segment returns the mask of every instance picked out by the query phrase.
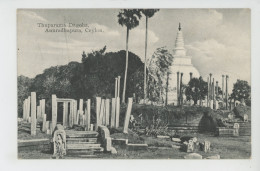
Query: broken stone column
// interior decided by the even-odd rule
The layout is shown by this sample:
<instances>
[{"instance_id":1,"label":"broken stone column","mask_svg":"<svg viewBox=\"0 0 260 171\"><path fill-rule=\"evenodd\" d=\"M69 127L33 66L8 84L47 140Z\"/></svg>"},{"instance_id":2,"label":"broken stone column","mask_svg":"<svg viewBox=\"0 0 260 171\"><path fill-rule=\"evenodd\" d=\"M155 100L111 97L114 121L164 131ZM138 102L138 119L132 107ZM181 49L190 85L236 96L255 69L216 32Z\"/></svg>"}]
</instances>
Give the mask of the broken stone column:
<instances>
[{"instance_id":1,"label":"broken stone column","mask_svg":"<svg viewBox=\"0 0 260 171\"><path fill-rule=\"evenodd\" d=\"M26 100L24 100L23 103L23 120L26 120L26 106L25 106L26 104Z\"/></svg>"},{"instance_id":2,"label":"broken stone column","mask_svg":"<svg viewBox=\"0 0 260 171\"><path fill-rule=\"evenodd\" d=\"M208 141L204 141L203 146L203 150L205 153L210 152L210 142Z\"/></svg>"},{"instance_id":3,"label":"broken stone column","mask_svg":"<svg viewBox=\"0 0 260 171\"><path fill-rule=\"evenodd\" d=\"M79 102L79 108L80 114L83 114L83 99L80 99Z\"/></svg>"},{"instance_id":4,"label":"broken stone column","mask_svg":"<svg viewBox=\"0 0 260 171\"><path fill-rule=\"evenodd\" d=\"M118 87L117 88L118 84L118 78L116 76L115 81L115 99L117 96L118 89L117 91Z\"/></svg>"},{"instance_id":5,"label":"broken stone column","mask_svg":"<svg viewBox=\"0 0 260 171\"><path fill-rule=\"evenodd\" d=\"M47 117L46 119L45 128L47 134L47 130L50 130L50 121L47 121Z\"/></svg>"},{"instance_id":6,"label":"broken stone column","mask_svg":"<svg viewBox=\"0 0 260 171\"><path fill-rule=\"evenodd\" d=\"M239 126L240 128L239 123L234 123L233 129L234 127L233 136L239 136Z\"/></svg>"},{"instance_id":7,"label":"broken stone column","mask_svg":"<svg viewBox=\"0 0 260 171\"><path fill-rule=\"evenodd\" d=\"M68 102L63 102L63 126L66 128L68 125Z\"/></svg>"},{"instance_id":8,"label":"broken stone column","mask_svg":"<svg viewBox=\"0 0 260 171\"><path fill-rule=\"evenodd\" d=\"M42 128L42 132L45 132L46 130L46 117L47 117L45 113L43 116Z\"/></svg>"},{"instance_id":9,"label":"broken stone column","mask_svg":"<svg viewBox=\"0 0 260 171\"><path fill-rule=\"evenodd\" d=\"M226 75L226 110L228 110L228 75Z\"/></svg>"},{"instance_id":10,"label":"broken stone column","mask_svg":"<svg viewBox=\"0 0 260 171\"><path fill-rule=\"evenodd\" d=\"M100 97L96 97L96 125L95 130L97 131L98 130L98 126L102 125L101 124L100 120L100 116L101 102L101 98Z\"/></svg>"},{"instance_id":11,"label":"broken stone column","mask_svg":"<svg viewBox=\"0 0 260 171\"><path fill-rule=\"evenodd\" d=\"M36 135L36 127L37 123L36 114L36 92L31 92L31 135Z\"/></svg>"},{"instance_id":12,"label":"broken stone column","mask_svg":"<svg viewBox=\"0 0 260 171\"><path fill-rule=\"evenodd\" d=\"M133 100L132 98L128 98L128 102L127 109L126 111L124 124L123 133L128 133L128 129L130 117L132 108L132 104Z\"/></svg>"},{"instance_id":13,"label":"broken stone column","mask_svg":"<svg viewBox=\"0 0 260 171\"><path fill-rule=\"evenodd\" d=\"M86 116L86 124L87 130L90 130L90 126L91 116L91 101L89 98L87 101L87 110L85 114Z\"/></svg>"},{"instance_id":14,"label":"broken stone column","mask_svg":"<svg viewBox=\"0 0 260 171\"><path fill-rule=\"evenodd\" d=\"M207 97L207 107L209 107L209 98L210 88L209 77L207 77L208 90Z\"/></svg>"},{"instance_id":15,"label":"broken stone column","mask_svg":"<svg viewBox=\"0 0 260 171\"><path fill-rule=\"evenodd\" d=\"M180 95L179 90L179 72L177 72L177 106L181 105L179 103L179 93Z\"/></svg>"},{"instance_id":16,"label":"broken stone column","mask_svg":"<svg viewBox=\"0 0 260 171\"><path fill-rule=\"evenodd\" d=\"M73 124L78 124L77 121L77 110L78 112L77 107L77 100L73 100Z\"/></svg>"},{"instance_id":17,"label":"broken stone column","mask_svg":"<svg viewBox=\"0 0 260 171\"><path fill-rule=\"evenodd\" d=\"M29 96L27 102L28 102L27 105L27 119L29 119L31 111L31 96Z\"/></svg>"},{"instance_id":18,"label":"broken stone column","mask_svg":"<svg viewBox=\"0 0 260 171\"><path fill-rule=\"evenodd\" d=\"M219 90L218 85L218 81L216 81L216 99L217 99L219 94L218 93Z\"/></svg>"},{"instance_id":19,"label":"broken stone column","mask_svg":"<svg viewBox=\"0 0 260 171\"><path fill-rule=\"evenodd\" d=\"M41 106L37 106L37 119L41 117Z\"/></svg>"},{"instance_id":20,"label":"broken stone column","mask_svg":"<svg viewBox=\"0 0 260 171\"><path fill-rule=\"evenodd\" d=\"M210 100L210 107L212 110L214 106L213 105L213 100Z\"/></svg>"},{"instance_id":21,"label":"broken stone column","mask_svg":"<svg viewBox=\"0 0 260 171\"><path fill-rule=\"evenodd\" d=\"M121 76L118 76L118 89L117 96L120 97L120 80Z\"/></svg>"},{"instance_id":22,"label":"broken stone column","mask_svg":"<svg viewBox=\"0 0 260 171\"><path fill-rule=\"evenodd\" d=\"M70 106L69 117L69 127L72 127L73 125L73 101L71 100L72 101L68 102L68 106Z\"/></svg>"},{"instance_id":23,"label":"broken stone column","mask_svg":"<svg viewBox=\"0 0 260 171\"><path fill-rule=\"evenodd\" d=\"M105 100L103 99L101 99L101 103L100 112L99 118L101 123L99 124L104 125L104 121L105 115L104 117L105 109Z\"/></svg>"},{"instance_id":24,"label":"broken stone column","mask_svg":"<svg viewBox=\"0 0 260 171\"><path fill-rule=\"evenodd\" d=\"M226 76L222 75L222 98L224 101L224 77Z\"/></svg>"},{"instance_id":25,"label":"broken stone column","mask_svg":"<svg viewBox=\"0 0 260 171\"><path fill-rule=\"evenodd\" d=\"M115 127L115 123L116 113L116 98L112 98L112 103L111 116L110 127L113 128Z\"/></svg>"},{"instance_id":26,"label":"broken stone column","mask_svg":"<svg viewBox=\"0 0 260 171\"><path fill-rule=\"evenodd\" d=\"M179 94L180 100L180 105L183 105L183 93L182 95L183 91L182 93L183 83L182 84L183 77L183 73L181 73L180 84L180 96Z\"/></svg>"},{"instance_id":27,"label":"broken stone column","mask_svg":"<svg viewBox=\"0 0 260 171\"><path fill-rule=\"evenodd\" d=\"M213 105L213 109L215 109L215 81L213 77L212 89L212 93Z\"/></svg>"},{"instance_id":28,"label":"broken stone column","mask_svg":"<svg viewBox=\"0 0 260 171\"><path fill-rule=\"evenodd\" d=\"M212 100L212 83L211 76L212 78L212 73L208 74L210 75L210 80L209 84L210 82L209 90L210 94L209 95L209 99Z\"/></svg>"},{"instance_id":29,"label":"broken stone column","mask_svg":"<svg viewBox=\"0 0 260 171\"><path fill-rule=\"evenodd\" d=\"M41 102L41 115L42 117L45 113L45 99L42 99Z\"/></svg>"},{"instance_id":30,"label":"broken stone column","mask_svg":"<svg viewBox=\"0 0 260 171\"><path fill-rule=\"evenodd\" d=\"M110 99L106 99L105 104L105 125L108 126L109 124L110 110Z\"/></svg>"},{"instance_id":31,"label":"broken stone column","mask_svg":"<svg viewBox=\"0 0 260 171\"><path fill-rule=\"evenodd\" d=\"M115 127L118 128L119 127L119 123L120 109L120 99L118 96L116 99L116 114Z\"/></svg>"},{"instance_id":32,"label":"broken stone column","mask_svg":"<svg viewBox=\"0 0 260 171\"><path fill-rule=\"evenodd\" d=\"M57 98L55 94L53 94L52 97L52 127L55 128L56 127L57 119Z\"/></svg>"}]
</instances>

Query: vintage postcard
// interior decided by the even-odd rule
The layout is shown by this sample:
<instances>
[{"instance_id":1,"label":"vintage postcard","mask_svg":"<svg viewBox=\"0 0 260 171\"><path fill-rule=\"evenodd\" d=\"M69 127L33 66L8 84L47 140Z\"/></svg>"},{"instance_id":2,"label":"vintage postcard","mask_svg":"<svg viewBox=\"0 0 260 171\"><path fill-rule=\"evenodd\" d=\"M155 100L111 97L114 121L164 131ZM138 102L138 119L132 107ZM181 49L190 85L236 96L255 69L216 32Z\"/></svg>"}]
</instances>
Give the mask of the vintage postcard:
<instances>
[{"instance_id":1,"label":"vintage postcard","mask_svg":"<svg viewBox=\"0 0 260 171\"><path fill-rule=\"evenodd\" d=\"M246 8L212 9L133 9L119 9L115 8L99 9L17 9L17 59L18 109L17 132L18 159L251 159L251 10Z\"/></svg>"}]
</instances>

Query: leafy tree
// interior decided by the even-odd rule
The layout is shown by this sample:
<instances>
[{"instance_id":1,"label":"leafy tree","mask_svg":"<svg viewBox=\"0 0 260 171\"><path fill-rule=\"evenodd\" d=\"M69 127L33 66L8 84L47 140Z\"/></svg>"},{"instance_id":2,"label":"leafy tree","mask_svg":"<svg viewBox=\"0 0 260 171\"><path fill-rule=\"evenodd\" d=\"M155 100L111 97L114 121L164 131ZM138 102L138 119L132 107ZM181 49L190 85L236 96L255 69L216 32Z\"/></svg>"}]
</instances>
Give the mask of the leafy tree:
<instances>
[{"instance_id":1,"label":"leafy tree","mask_svg":"<svg viewBox=\"0 0 260 171\"><path fill-rule=\"evenodd\" d=\"M165 93L168 87L167 82L167 77L169 76L170 70L170 65L171 67L173 61L173 57L168 51L165 47L160 47L162 48L157 48L157 49L152 56L151 60L150 61L148 71L149 69L148 82L148 87L149 99L153 101L157 101L161 100L163 95L165 95Z\"/></svg>"},{"instance_id":2,"label":"leafy tree","mask_svg":"<svg viewBox=\"0 0 260 171\"><path fill-rule=\"evenodd\" d=\"M188 100L193 100L195 105L196 103L197 105L197 101L200 100L204 100L206 95L207 95L208 91L207 81L206 83L202 78L202 77L199 78L192 78L185 89L185 93L187 101Z\"/></svg>"},{"instance_id":3,"label":"leafy tree","mask_svg":"<svg viewBox=\"0 0 260 171\"><path fill-rule=\"evenodd\" d=\"M241 80L238 79L236 83L233 86L232 95L231 93L231 98L235 101L237 100L241 102L242 100L243 99L244 99L247 105L251 105L251 87L248 83L247 81Z\"/></svg>"},{"instance_id":4,"label":"leafy tree","mask_svg":"<svg viewBox=\"0 0 260 171\"><path fill-rule=\"evenodd\" d=\"M122 98L122 103L125 103L125 99L126 85L127 76L128 68L128 48L129 30L130 30L138 26L139 24L139 20L141 17L141 11L137 9L123 9L119 12L118 17L118 23L122 26L126 26L127 30L126 43L126 58L125 69L124 82Z\"/></svg>"},{"instance_id":5,"label":"leafy tree","mask_svg":"<svg viewBox=\"0 0 260 171\"><path fill-rule=\"evenodd\" d=\"M147 97L147 90L146 86L147 82L146 75L147 66L146 65L147 49L147 41L148 35L147 37L148 31L148 18L149 18L153 17L155 13L159 11L159 9L143 9L142 12L145 15L146 19L146 27L145 42L145 52L144 67L144 99L148 98Z\"/></svg>"},{"instance_id":6,"label":"leafy tree","mask_svg":"<svg viewBox=\"0 0 260 171\"><path fill-rule=\"evenodd\" d=\"M32 83L32 79L29 78L22 75L20 77L19 75L17 81L18 87L18 116L21 117L22 117L23 104L23 100L27 98L29 95L30 97L30 91L29 89Z\"/></svg>"}]
</instances>

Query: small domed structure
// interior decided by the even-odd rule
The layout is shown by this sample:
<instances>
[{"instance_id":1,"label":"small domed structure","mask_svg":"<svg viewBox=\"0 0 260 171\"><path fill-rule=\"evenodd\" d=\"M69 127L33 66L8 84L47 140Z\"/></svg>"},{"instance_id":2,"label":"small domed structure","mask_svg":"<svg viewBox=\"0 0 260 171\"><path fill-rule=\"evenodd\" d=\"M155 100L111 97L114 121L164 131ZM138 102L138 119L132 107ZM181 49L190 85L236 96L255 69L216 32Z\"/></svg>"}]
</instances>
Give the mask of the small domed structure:
<instances>
[{"instance_id":1,"label":"small domed structure","mask_svg":"<svg viewBox=\"0 0 260 171\"><path fill-rule=\"evenodd\" d=\"M174 55L173 56L174 58L172 66L171 65L170 70L171 72L169 76L168 95L168 104L172 104L177 105L177 72L179 72L179 79L180 81L181 73L183 73L182 82L184 84L188 84L189 80L190 82L190 77L194 77L199 78L200 74L196 68L192 65L191 60L191 56L186 56L186 51L184 47L184 42L183 35L181 30L181 26L179 23L179 26L175 43ZM179 84L180 86L180 82L179 80Z\"/></svg>"}]
</instances>

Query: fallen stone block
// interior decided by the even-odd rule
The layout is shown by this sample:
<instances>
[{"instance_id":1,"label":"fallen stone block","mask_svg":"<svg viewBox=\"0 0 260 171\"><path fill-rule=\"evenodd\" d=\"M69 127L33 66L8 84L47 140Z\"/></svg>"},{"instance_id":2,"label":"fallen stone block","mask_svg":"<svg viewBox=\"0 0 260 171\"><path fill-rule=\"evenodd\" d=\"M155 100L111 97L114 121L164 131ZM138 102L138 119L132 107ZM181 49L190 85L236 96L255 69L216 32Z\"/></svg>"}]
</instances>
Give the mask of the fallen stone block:
<instances>
[{"instance_id":1,"label":"fallen stone block","mask_svg":"<svg viewBox=\"0 0 260 171\"><path fill-rule=\"evenodd\" d=\"M172 148L179 149L182 147L179 145L172 145Z\"/></svg>"},{"instance_id":2,"label":"fallen stone block","mask_svg":"<svg viewBox=\"0 0 260 171\"><path fill-rule=\"evenodd\" d=\"M117 150L113 147L111 147L111 154L117 154Z\"/></svg>"},{"instance_id":3,"label":"fallen stone block","mask_svg":"<svg viewBox=\"0 0 260 171\"><path fill-rule=\"evenodd\" d=\"M148 145L146 144L127 144L127 149L130 150L147 150L148 149Z\"/></svg>"},{"instance_id":4,"label":"fallen stone block","mask_svg":"<svg viewBox=\"0 0 260 171\"><path fill-rule=\"evenodd\" d=\"M220 159L220 155L217 154L217 155L210 156L205 159Z\"/></svg>"},{"instance_id":5,"label":"fallen stone block","mask_svg":"<svg viewBox=\"0 0 260 171\"><path fill-rule=\"evenodd\" d=\"M175 142L181 142L181 139L179 138L172 138L172 141Z\"/></svg>"},{"instance_id":6,"label":"fallen stone block","mask_svg":"<svg viewBox=\"0 0 260 171\"><path fill-rule=\"evenodd\" d=\"M127 145L128 143L128 139L116 139L112 138L112 145Z\"/></svg>"},{"instance_id":7,"label":"fallen stone block","mask_svg":"<svg viewBox=\"0 0 260 171\"><path fill-rule=\"evenodd\" d=\"M170 139L170 137L168 136L157 135L157 138L164 139Z\"/></svg>"},{"instance_id":8,"label":"fallen stone block","mask_svg":"<svg viewBox=\"0 0 260 171\"><path fill-rule=\"evenodd\" d=\"M196 153L191 153L189 154L184 156L184 159L202 159L202 156L200 154Z\"/></svg>"}]
</instances>

